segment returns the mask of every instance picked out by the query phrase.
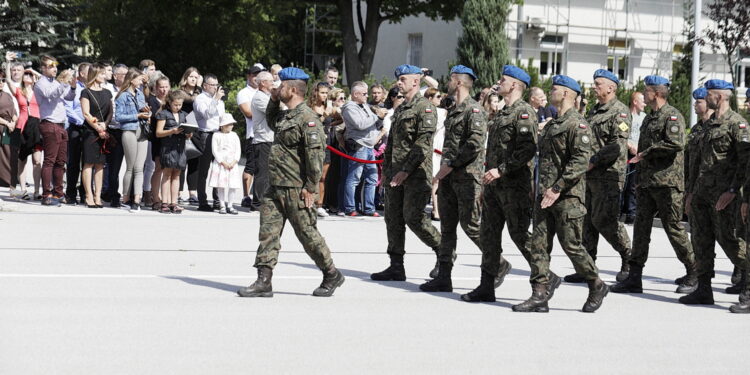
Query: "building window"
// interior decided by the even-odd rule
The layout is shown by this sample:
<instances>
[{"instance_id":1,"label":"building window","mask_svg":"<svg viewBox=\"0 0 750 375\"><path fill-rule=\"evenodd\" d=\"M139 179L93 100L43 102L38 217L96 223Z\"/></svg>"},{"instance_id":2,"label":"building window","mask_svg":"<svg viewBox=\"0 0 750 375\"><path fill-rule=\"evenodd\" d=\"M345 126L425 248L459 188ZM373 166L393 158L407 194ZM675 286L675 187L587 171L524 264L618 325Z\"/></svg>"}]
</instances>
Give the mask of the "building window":
<instances>
[{"instance_id":1,"label":"building window","mask_svg":"<svg viewBox=\"0 0 750 375\"><path fill-rule=\"evenodd\" d=\"M628 79L628 56L630 52L630 45L629 40L617 38L609 38L608 45L607 70L616 74L619 79L624 80Z\"/></svg>"},{"instance_id":2,"label":"building window","mask_svg":"<svg viewBox=\"0 0 750 375\"><path fill-rule=\"evenodd\" d=\"M561 73L562 58L563 56L561 52L546 51L542 51L540 57L540 74L545 76L562 74Z\"/></svg>"},{"instance_id":3,"label":"building window","mask_svg":"<svg viewBox=\"0 0 750 375\"><path fill-rule=\"evenodd\" d=\"M407 63L415 66L421 67L422 65L421 61L422 57L422 33L416 34L409 34L408 38Z\"/></svg>"}]
</instances>

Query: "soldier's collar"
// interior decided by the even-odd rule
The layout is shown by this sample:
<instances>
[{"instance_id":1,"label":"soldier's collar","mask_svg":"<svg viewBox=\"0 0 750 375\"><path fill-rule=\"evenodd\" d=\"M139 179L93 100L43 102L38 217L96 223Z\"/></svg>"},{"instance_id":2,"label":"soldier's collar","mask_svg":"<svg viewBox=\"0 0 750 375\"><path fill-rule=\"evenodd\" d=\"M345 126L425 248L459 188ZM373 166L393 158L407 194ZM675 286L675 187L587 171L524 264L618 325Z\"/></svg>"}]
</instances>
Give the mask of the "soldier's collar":
<instances>
[{"instance_id":1,"label":"soldier's collar","mask_svg":"<svg viewBox=\"0 0 750 375\"><path fill-rule=\"evenodd\" d=\"M406 108L404 109L410 108L416 104L418 100L422 97L421 93L419 91L415 93L415 94L410 101L406 101L403 103L402 103L400 107Z\"/></svg>"}]
</instances>

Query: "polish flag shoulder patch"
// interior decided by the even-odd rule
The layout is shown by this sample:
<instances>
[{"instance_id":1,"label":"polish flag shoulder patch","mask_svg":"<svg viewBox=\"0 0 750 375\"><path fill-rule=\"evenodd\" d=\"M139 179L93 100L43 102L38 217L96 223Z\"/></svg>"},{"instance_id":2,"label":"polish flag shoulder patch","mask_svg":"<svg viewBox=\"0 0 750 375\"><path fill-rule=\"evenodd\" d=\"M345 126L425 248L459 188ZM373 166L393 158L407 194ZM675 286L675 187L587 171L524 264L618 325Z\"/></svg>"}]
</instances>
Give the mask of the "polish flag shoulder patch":
<instances>
[{"instance_id":1,"label":"polish flag shoulder patch","mask_svg":"<svg viewBox=\"0 0 750 375\"><path fill-rule=\"evenodd\" d=\"M621 113L618 115L622 118L627 118L627 114L625 113Z\"/></svg>"},{"instance_id":2,"label":"polish flag shoulder patch","mask_svg":"<svg viewBox=\"0 0 750 375\"><path fill-rule=\"evenodd\" d=\"M480 113L480 109L476 108L473 108L472 111L474 113Z\"/></svg>"},{"instance_id":3,"label":"polish flag shoulder patch","mask_svg":"<svg viewBox=\"0 0 750 375\"><path fill-rule=\"evenodd\" d=\"M581 123L577 126L582 129L586 129L587 127L587 125L582 123Z\"/></svg>"},{"instance_id":4,"label":"polish flag shoulder patch","mask_svg":"<svg viewBox=\"0 0 750 375\"><path fill-rule=\"evenodd\" d=\"M528 113L524 113L520 115L520 118L523 119L527 119L529 118L529 114Z\"/></svg>"},{"instance_id":5,"label":"polish flag shoulder patch","mask_svg":"<svg viewBox=\"0 0 750 375\"><path fill-rule=\"evenodd\" d=\"M308 127L315 127L316 125L316 123L314 122L308 122Z\"/></svg>"},{"instance_id":6,"label":"polish flag shoulder patch","mask_svg":"<svg viewBox=\"0 0 750 375\"><path fill-rule=\"evenodd\" d=\"M433 112L431 108L426 108L425 111L425 113L431 113Z\"/></svg>"},{"instance_id":7,"label":"polish flag shoulder patch","mask_svg":"<svg viewBox=\"0 0 750 375\"><path fill-rule=\"evenodd\" d=\"M739 124L739 128L741 129L745 129L747 126L747 124L743 123L741 124Z\"/></svg>"},{"instance_id":8,"label":"polish flag shoulder patch","mask_svg":"<svg viewBox=\"0 0 750 375\"><path fill-rule=\"evenodd\" d=\"M669 120L672 121L677 121L678 119L678 117L676 116L670 116Z\"/></svg>"}]
</instances>

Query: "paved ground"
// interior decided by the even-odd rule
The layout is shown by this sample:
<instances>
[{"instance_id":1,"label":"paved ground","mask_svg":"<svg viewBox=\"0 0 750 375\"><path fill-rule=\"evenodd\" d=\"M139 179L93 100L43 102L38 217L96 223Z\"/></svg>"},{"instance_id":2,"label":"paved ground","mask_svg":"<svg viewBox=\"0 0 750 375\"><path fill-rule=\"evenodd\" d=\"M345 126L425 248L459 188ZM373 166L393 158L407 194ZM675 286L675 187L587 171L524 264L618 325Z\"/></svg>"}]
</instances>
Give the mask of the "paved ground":
<instances>
[{"instance_id":1,"label":"paved ground","mask_svg":"<svg viewBox=\"0 0 750 375\"><path fill-rule=\"evenodd\" d=\"M309 296L322 278L289 229L282 238L283 249L274 279L274 299L241 299L234 290L255 280L255 271L251 266L257 245L258 213L241 212L237 217L188 211L180 216L143 212L136 215L110 208L97 210L69 206L53 208L7 201L7 188L0 191L5 210L0 214L0 374L254 374L264 370L274 374L387 373L401 374L576 373L602 374L735 373L747 369L743 362L750 322L747 316L732 315L726 308L737 299L722 292L728 284L730 265L723 253L717 260L718 274L714 284L716 307L688 307L677 304L671 279L683 273L661 229L655 229L644 295L610 295L596 314L579 313L588 291L583 286L563 284L552 301L550 314L520 314L511 312L510 305L529 297L528 266L508 237L502 241L514 269L498 292L497 303L467 304L457 298L478 284L480 253L462 233L459 238L459 255L454 273L455 293L427 294L417 291L434 262L434 255L411 234L407 235L407 282L380 283L369 281L369 273L386 267L384 222L373 218L327 218L318 224L347 280L332 298L324 299ZM605 281L612 282L620 260L608 245L603 246L599 262ZM570 262L557 247L551 264L560 276L572 271Z\"/></svg>"}]
</instances>

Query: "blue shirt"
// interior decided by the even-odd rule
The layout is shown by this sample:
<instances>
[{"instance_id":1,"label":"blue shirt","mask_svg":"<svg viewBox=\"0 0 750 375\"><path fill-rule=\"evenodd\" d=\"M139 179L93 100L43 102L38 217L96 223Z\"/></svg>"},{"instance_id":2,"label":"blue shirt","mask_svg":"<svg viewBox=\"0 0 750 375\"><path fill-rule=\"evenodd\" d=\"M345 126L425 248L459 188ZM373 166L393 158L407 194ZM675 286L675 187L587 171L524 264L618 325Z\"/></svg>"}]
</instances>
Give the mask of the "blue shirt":
<instances>
[{"instance_id":1,"label":"blue shirt","mask_svg":"<svg viewBox=\"0 0 750 375\"><path fill-rule=\"evenodd\" d=\"M84 119L80 103L80 97L81 93L85 87L80 81L77 81L77 89L73 100L65 100L65 110L67 118L68 125L73 126L83 126L85 120Z\"/></svg>"},{"instance_id":2,"label":"blue shirt","mask_svg":"<svg viewBox=\"0 0 750 375\"><path fill-rule=\"evenodd\" d=\"M77 90L71 90L71 85L61 83L53 78L42 76L34 86L34 94L37 100L39 107L41 120L45 120L54 123L64 124L67 118L66 114L64 100L74 100Z\"/></svg>"}]
</instances>

